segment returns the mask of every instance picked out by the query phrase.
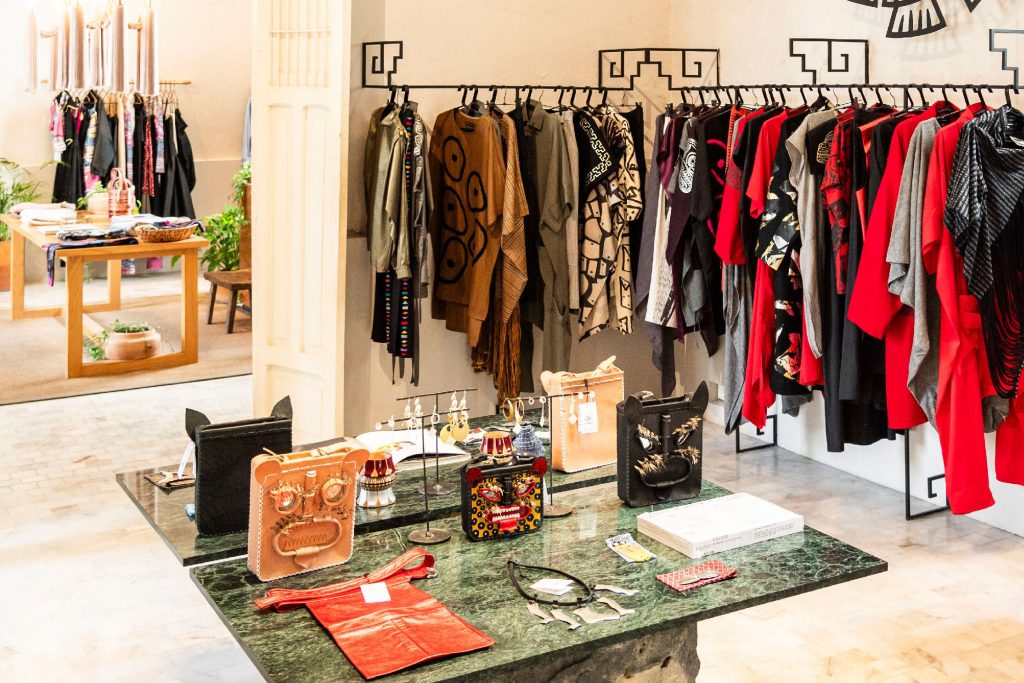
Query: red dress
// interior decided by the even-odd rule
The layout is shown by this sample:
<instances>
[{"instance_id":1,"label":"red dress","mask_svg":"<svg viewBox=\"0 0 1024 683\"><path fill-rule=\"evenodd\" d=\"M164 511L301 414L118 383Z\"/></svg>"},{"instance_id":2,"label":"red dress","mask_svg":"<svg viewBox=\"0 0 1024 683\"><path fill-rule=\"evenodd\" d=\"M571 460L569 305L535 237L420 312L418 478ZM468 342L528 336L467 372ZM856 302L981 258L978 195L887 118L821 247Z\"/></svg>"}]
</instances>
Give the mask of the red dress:
<instances>
[{"instance_id":1,"label":"red dress","mask_svg":"<svg viewBox=\"0 0 1024 683\"><path fill-rule=\"evenodd\" d=\"M913 311L902 304L899 297L889 292L887 254L909 142L918 125L927 119L934 118L940 107L952 106L944 103L936 103L931 108L900 123L895 129L884 175L871 214L866 233L862 257L854 284L848 314L850 320L868 335L885 340L886 354L886 393L889 427L893 429L908 429L924 423L927 418L907 387L914 326Z\"/></svg>"}]
</instances>

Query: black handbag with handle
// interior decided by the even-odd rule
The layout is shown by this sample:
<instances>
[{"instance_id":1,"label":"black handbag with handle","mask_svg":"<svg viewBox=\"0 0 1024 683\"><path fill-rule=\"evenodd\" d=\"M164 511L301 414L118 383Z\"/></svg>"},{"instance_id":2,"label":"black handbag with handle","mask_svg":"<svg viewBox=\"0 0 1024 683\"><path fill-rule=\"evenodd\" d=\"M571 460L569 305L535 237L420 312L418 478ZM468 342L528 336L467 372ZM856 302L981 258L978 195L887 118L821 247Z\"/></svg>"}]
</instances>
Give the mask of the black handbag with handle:
<instances>
[{"instance_id":1,"label":"black handbag with handle","mask_svg":"<svg viewBox=\"0 0 1024 683\"><path fill-rule=\"evenodd\" d=\"M198 531L204 536L244 531L248 526L250 464L253 458L268 451L277 454L292 453L292 409L289 397L285 397L275 405L269 417L218 424L214 424L201 412L186 408L186 430L195 445L195 518Z\"/></svg>"},{"instance_id":2,"label":"black handbag with handle","mask_svg":"<svg viewBox=\"0 0 1024 683\"><path fill-rule=\"evenodd\" d=\"M708 387L703 381L692 396L656 398L649 391L631 395L617 406L617 481L619 498L632 508L696 497L701 492L703 446L702 442L703 416L708 404Z\"/></svg>"}]
</instances>

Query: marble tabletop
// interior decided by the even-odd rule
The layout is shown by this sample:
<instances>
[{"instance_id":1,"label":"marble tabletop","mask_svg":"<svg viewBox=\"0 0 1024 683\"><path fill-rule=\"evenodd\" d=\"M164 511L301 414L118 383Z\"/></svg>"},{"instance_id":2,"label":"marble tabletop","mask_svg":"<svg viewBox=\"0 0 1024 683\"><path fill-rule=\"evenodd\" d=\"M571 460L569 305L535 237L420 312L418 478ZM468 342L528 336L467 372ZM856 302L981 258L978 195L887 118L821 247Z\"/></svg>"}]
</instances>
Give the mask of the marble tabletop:
<instances>
[{"instance_id":1,"label":"marble tabletop","mask_svg":"<svg viewBox=\"0 0 1024 683\"><path fill-rule=\"evenodd\" d=\"M454 533L451 541L427 549L436 556L439 577L415 582L497 642L487 650L429 663L383 679L389 682L487 680L556 660L568 663L596 650L731 612L887 571L886 562L809 527L800 533L711 556L738 569L738 577L681 594L655 580L655 575L700 563L636 532L636 516L642 512L680 503L631 510L617 499L614 486L606 485L568 493L562 497L576 509L568 518L545 520L540 532L502 541L471 543L462 535L457 518L437 522ZM325 585L366 573L406 551L407 527L366 534L356 539L352 560L346 565L264 584L248 571L244 559L191 569L192 578L260 671L270 681L359 681L364 680L305 608L283 613L258 611L251 602L271 587L307 588ZM513 588L505 567L508 557L525 564L544 565L570 572L591 583L606 583L641 591L635 597L613 596L623 607L636 609L634 615L569 631L560 621L544 625L526 610L527 603ZM659 557L650 563L628 564L606 548L605 538L627 531ZM705 480L699 501L730 493Z\"/></svg>"},{"instance_id":2,"label":"marble tabletop","mask_svg":"<svg viewBox=\"0 0 1024 683\"><path fill-rule=\"evenodd\" d=\"M245 555L247 551L247 534L242 532L213 536L200 536L193 521L185 515L185 505L194 502L194 487L165 492L145 479L145 475L153 472L176 469L177 465L166 466L116 474L116 481L171 550L184 567ZM428 517L422 493L422 462L418 460L403 462L394 486L397 501L394 505L380 509L356 508L356 534L364 533L424 522ZM459 472L462 462L442 464L435 476L433 457L428 460L428 482L433 483L436 475L452 492L439 496L431 496L429 503L429 516L431 520L452 515L460 511ZM559 503L558 492L614 481L616 477L615 465L573 473L553 472L552 488ZM485 428L504 426L500 415L470 419L471 426ZM539 414L527 412L528 418L537 418Z\"/></svg>"}]
</instances>

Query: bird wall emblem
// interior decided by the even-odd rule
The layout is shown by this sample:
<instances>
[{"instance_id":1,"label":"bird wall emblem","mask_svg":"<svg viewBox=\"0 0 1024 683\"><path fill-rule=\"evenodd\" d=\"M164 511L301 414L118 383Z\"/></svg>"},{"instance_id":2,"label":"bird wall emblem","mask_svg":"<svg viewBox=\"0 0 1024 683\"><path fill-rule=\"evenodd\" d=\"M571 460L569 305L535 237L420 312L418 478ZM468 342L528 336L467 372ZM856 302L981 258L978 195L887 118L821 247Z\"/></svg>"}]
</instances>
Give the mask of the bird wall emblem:
<instances>
[{"instance_id":1,"label":"bird wall emblem","mask_svg":"<svg viewBox=\"0 0 1024 683\"><path fill-rule=\"evenodd\" d=\"M849 2L868 7L889 9L891 13L887 34L888 38L911 38L931 34L941 30L947 26L940 0L847 0ZM972 14L983 0L961 0Z\"/></svg>"}]
</instances>

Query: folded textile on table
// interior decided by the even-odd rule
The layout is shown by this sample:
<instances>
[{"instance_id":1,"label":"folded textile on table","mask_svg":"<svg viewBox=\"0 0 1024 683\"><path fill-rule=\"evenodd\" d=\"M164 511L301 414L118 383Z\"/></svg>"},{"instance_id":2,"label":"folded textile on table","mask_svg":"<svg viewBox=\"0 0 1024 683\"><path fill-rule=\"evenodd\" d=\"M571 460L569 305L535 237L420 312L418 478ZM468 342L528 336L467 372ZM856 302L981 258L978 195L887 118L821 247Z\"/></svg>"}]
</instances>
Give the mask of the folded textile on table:
<instances>
[{"instance_id":1,"label":"folded textile on table","mask_svg":"<svg viewBox=\"0 0 1024 683\"><path fill-rule=\"evenodd\" d=\"M28 225L61 224L69 224L77 222L77 212L72 208L26 208L20 212L22 223Z\"/></svg>"},{"instance_id":2,"label":"folded textile on table","mask_svg":"<svg viewBox=\"0 0 1024 683\"><path fill-rule=\"evenodd\" d=\"M23 202L17 204L10 208L9 213L16 216L21 216L26 211L53 210L58 209L75 211L76 206L70 202L47 203Z\"/></svg>"},{"instance_id":3,"label":"folded textile on table","mask_svg":"<svg viewBox=\"0 0 1024 683\"><path fill-rule=\"evenodd\" d=\"M412 580L435 576L433 556L421 548L412 548L386 565L363 576L310 590L272 589L254 603L259 609L274 608L281 612L304 604L324 628L329 632L345 655L366 679L370 679L394 673L419 664L448 656L476 651L494 645L494 640L457 616L435 598L411 584ZM369 601L371 591L386 597L387 601ZM417 559L423 561L410 567ZM363 591L372 584L374 589Z\"/></svg>"},{"instance_id":4,"label":"folded textile on table","mask_svg":"<svg viewBox=\"0 0 1024 683\"><path fill-rule=\"evenodd\" d=\"M138 239L128 236L116 237L98 238L90 237L60 241L43 245L47 256L47 268L48 284L53 287L55 272L56 250L138 244Z\"/></svg>"}]
</instances>

